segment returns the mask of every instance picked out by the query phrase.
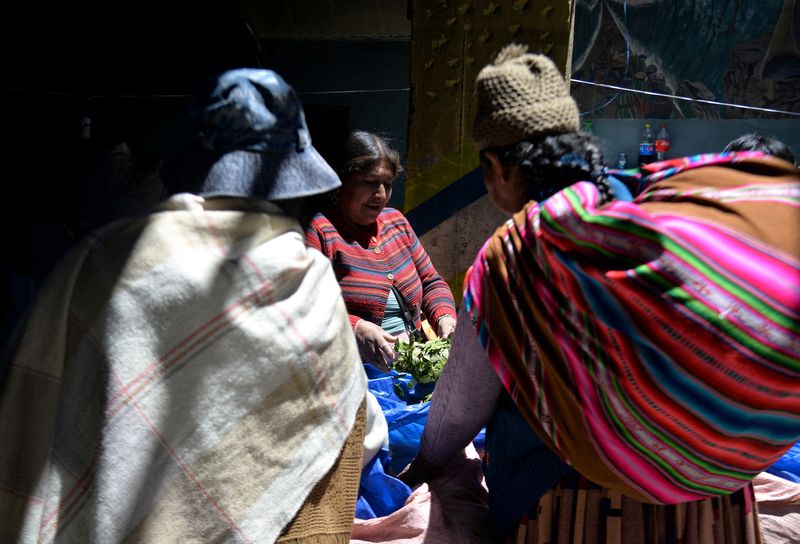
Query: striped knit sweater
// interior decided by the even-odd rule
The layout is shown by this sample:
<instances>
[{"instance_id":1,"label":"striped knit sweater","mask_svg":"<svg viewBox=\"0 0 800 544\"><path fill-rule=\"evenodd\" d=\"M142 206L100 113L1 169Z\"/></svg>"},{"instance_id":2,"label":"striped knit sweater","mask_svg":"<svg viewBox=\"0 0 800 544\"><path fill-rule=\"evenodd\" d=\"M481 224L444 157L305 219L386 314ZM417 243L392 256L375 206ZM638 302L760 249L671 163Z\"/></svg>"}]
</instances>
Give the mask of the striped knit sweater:
<instances>
[{"instance_id":1,"label":"striped knit sweater","mask_svg":"<svg viewBox=\"0 0 800 544\"><path fill-rule=\"evenodd\" d=\"M366 232L348 229L332 213L315 215L306 231L306 238L309 246L317 249L330 259L341 289L353 326L361 318L380 326L392 284L396 287L404 297L415 320L415 325L418 329L421 324L420 311L424 312L427 319L433 324L444 315L455 316L455 306L453 297L448 285L437 272L410 225L403 215L396 209L385 208L379 216L373 228Z\"/></svg>"}]
</instances>

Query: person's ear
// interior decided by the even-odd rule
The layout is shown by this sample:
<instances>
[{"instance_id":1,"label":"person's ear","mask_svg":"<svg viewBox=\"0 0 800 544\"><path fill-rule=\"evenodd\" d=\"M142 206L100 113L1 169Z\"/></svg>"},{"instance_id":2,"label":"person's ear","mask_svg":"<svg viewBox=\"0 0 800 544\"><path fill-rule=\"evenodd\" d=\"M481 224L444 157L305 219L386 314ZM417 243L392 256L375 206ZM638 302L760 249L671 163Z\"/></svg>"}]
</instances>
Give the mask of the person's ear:
<instances>
[{"instance_id":1,"label":"person's ear","mask_svg":"<svg viewBox=\"0 0 800 544\"><path fill-rule=\"evenodd\" d=\"M511 180L514 174L515 166L506 164L502 162L496 152L490 151L486 151L481 154L482 159L481 163L485 173L490 179L507 183Z\"/></svg>"}]
</instances>

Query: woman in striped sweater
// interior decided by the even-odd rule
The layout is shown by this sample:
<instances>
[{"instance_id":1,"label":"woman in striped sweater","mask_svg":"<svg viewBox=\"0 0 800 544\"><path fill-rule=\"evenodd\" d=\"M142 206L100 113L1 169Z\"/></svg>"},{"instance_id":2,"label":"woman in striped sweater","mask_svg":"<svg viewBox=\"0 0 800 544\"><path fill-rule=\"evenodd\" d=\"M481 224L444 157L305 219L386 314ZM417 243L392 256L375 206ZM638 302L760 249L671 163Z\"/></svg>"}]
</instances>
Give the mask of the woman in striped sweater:
<instances>
[{"instance_id":1,"label":"woman in striped sweater","mask_svg":"<svg viewBox=\"0 0 800 544\"><path fill-rule=\"evenodd\" d=\"M418 456L401 477L409 484L428 481L470 442L482 426L488 425L484 465L490 504L498 530L513 542L694 542L760 542L751 479L778 459L800 436L800 199L800 171L790 163L755 152L703 155L647 165L642 170L608 174L593 137L579 132L578 110L553 62L517 46L508 48L478 74L478 108L473 130L489 194L496 205L514 216L485 242L467 276L460 320L471 325L457 328L449 360L437 384Z\"/></svg>"},{"instance_id":2,"label":"woman in striped sweater","mask_svg":"<svg viewBox=\"0 0 800 544\"><path fill-rule=\"evenodd\" d=\"M312 218L306 232L308 245L319 250L331 260L345 301L363 360L384 368L395 356L393 344L396 337L406 333L406 325L416 330L421 327L421 311L440 336L449 336L455 328L455 305L449 286L437 272L405 217L397 210L385 207L391 197L393 181L401 169L398 153L389 147L383 139L371 133L358 131L350 134L345 142L343 158L337 169L342 180L342 188L332 195L330 205ZM405 320L401 309L404 301L411 315Z\"/></svg>"}]
</instances>

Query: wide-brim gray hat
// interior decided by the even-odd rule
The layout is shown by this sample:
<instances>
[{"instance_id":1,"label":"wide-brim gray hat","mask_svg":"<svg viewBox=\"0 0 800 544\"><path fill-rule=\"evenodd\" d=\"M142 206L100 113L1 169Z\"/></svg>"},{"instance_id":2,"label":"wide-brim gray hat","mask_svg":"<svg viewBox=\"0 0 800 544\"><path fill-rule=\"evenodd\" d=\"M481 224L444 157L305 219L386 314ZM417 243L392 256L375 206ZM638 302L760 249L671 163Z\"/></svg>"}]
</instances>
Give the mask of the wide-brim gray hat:
<instances>
[{"instance_id":1,"label":"wide-brim gray hat","mask_svg":"<svg viewBox=\"0 0 800 544\"><path fill-rule=\"evenodd\" d=\"M194 146L208 152L221 154L209 170L203 185L203 196L256 196L269 200L283 200L315 195L337 189L341 184L338 176L312 145L302 106L291 86L275 71L260 69L236 69L224 73L216 79L211 92L194 101L190 111L195 129Z\"/></svg>"}]
</instances>

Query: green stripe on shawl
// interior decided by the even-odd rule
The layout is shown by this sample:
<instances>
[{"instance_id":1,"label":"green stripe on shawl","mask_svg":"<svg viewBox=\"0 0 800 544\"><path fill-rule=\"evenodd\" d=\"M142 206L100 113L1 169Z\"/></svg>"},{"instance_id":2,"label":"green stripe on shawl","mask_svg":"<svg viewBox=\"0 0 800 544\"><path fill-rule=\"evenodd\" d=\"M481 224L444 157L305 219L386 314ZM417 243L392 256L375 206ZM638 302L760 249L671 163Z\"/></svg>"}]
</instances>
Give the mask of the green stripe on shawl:
<instances>
[{"instance_id":1,"label":"green stripe on shawl","mask_svg":"<svg viewBox=\"0 0 800 544\"><path fill-rule=\"evenodd\" d=\"M691 265L718 287L743 301L757 312L777 324L794 332L800 331L800 325L793 319L778 312L717 272L688 250L673 240L629 221L623 222L613 218L589 213L581 204L580 199L572 188L567 188L563 192L575 211L585 223L598 225L652 241L661 243L665 249ZM646 265L640 265L633 269L643 279L648 280L675 299L683 301L684 305L717 329L766 359L793 370L800 370L800 361L770 348L728 320L716 319L717 312L696 299L677 284L669 281ZM547 210L542 209L542 218L547 224L562 233L577 245L593 249L606 256L613 257L617 255L594 243L576 238L556 221Z\"/></svg>"},{"instance_id":2,"label":"green stripe on shawl","mask_svg":"<svg viewBox=\"0 0 800 544\"><path fill-rule=\"evenodd\" d=\"M611 406L606 391L599 389L607 413L613 422L619 433L625 437L626 442L652 461L660 466L665 472L669 473L673 481L682 483L687 488L704 491L709 494L727 494L726 490L711 486L704 485L689 479L680 472L676 471L669 463L652 453L649 448L641 445L618 418ZM612 377L612 382L617 389L617 380Z\"/></svg>"},{"instance_id":3,"label":"green stripe on shawl","mask_svg":"<svg viewBox=\"0 0 800 544\"><path fill-rule=\"evenodd\" d=\"M598 388L600 392L606 412L611 415L616 427L625 437L627 442L650 458L667 471L674 479L682 482L690 488L699 490L710 491L717 494L725 494L719 488L706 486L689 480L661 458L652 454L648 448L640 443L627 429L617 417L604 389ZM687 458L706 469L709 473L728 476L737 480L748 481L752 475L723 469L716 470L703 460L688 453L684 448L680 447L661 433L656 431L644 420L640 416L629 402L620 387L617 379L611 375L612 385L629 412L643 425L670 446L679 451ZM596 374L595 369L597 361L605 361L604 353L599 342L593 342L595 347L593 357L583 357L583 362L596 382ZM591 322L584 312L583 318L585 330L591 331Z\"/></svg>"},{"instance_id":4,"label":"green stripe on shawl","mask_svg":"<svg viewBox=\"0 0 800 544\"><path fill-rule=\"evenodd\" d=\"M600 226L663 245L664 248L686 262L717 286L751 306L754 310L775 323L794 332L800 332L800 324L796 320L777 311L771 306L763 302L707 265L704 260L698 258L689 250L672 239L650 229L629 221L622 221L602 215L596 215L589 213L581 203L580 199L572 188L566 188L562 192L572 206L572 208L580 217L586 223ZM563 234L577 245L593 249L606 256L619 258L621 257L600 246L595 243L576 238L556 221L547 210L543 208L542 215L547 224Z\"/></svg>"},{"instance_id":5,"label":"green stripe on shawl","mask_svg":"<svg viewBox=\"0 0 800 544\"><path fill-rule=\"evenodd\" d=\"M618 380L614 380L613 385L620 399L624 403L630 414L634 416L636 420L667 445L676 450L684 456L710 473L729 477L741 480L743 483L752 479L752 473L737 471L726 469L712 465L700 457L693 454L684 447L676 442L652 425L638 413L620 388Z\"/></svg>"},{"instance_id":6,"label":"green stripe on shawl","mask_svg":"<svg viewBox=\"0 0 800 544\"><path fill-rule=\"evenodd\" d=\"M718 318L718 312L695 298L679 285L670 282L661 274L644 265L637 268L637 273L643 278L656 285L671 297L682 302L684 306L701 318L710 326L767 360L786 368L796 371L800 370L800 361L771 348L753 337L745 331L728 320Z\"/></svg>"}]
</instances>

